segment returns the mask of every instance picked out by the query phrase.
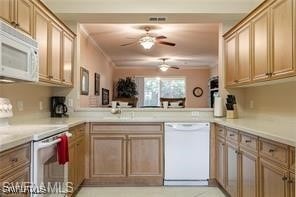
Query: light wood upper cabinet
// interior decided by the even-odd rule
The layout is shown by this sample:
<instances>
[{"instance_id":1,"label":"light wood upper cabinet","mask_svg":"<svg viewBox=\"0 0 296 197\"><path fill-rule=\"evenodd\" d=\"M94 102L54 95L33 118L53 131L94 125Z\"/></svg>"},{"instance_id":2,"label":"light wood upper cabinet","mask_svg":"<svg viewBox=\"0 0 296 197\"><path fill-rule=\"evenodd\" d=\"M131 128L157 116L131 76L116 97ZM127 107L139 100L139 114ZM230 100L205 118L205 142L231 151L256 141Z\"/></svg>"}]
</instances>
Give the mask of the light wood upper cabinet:
<instances>
[{"instance_id":1,"label":"light wood upper cabinet","mask_svg":"<svg viewBox=\"0 0 296 197\"><path fill-rule=\"evenodd\" d=\"M225 187L225 140L220 138L217 139L216 150L216 176L217 180L221 186Z\"/></svg>"},{"instance_id":2,"label":"light wood upper cabinet","mask_svg":"<svg viewBox=\"0 0 296 197\"><path fill-rule=\"evenodd\" d=\"M53 23L51 23L50 39L49 62L50 73L49 77L51 81L58 83L62 82L61 81L61 71L62 45L62 30L57 24Z\"/></svg>"},{"instance_id":3,"label":"light wood upper cabinet","mask_svg":"<svg viewBox=\"0 0 296 197\"><path fill-rule=\"evenodd\" d=\"M258 197L259 191L259 177L258 179L259 173L258 156L252 154L247 151L243 150L240 151L241 163L241 183L240 185L241 197Z\"/></svg>"},{"instance_id":4,"label":"light wood upper cabinet","mask_svg":"<svg viewBox=\"0 0 296 197\"><path fill-rule=\"evenodd\" d=\"M250 36L251 34L250 25L245 25L247 26L243 28L237 33L238 51L238 55L237 53L238 58L237 67L237 83L241 83L248 82L251 80L251 43Z\"/></svg>"},{"instance_id":5,"label":"light wood upper cabinet","mask_svg":"<svg viewBox=\"0 0 296 197\"><path fill-rule=\"evenodd\" d=\"M163 176L163 157L162 153L163 153L162 135L128 135L128 172L128 176L145 176L149 175L158 176Z\"/></svg>"},{"instance_id":6,"label":"light wood upper cabinet","mask_svg":"<svg viewBox=\"0 0 296 197\"><path fill-rule=\"evenodd\" d=\"M90 173L91 178L104 177L126 177L126 135L116 135L100 134L96 134L91 136L91 150Z\"/></svg>"},{"instance_id":7,"label":"light wood upper cabinet","mask_svg":"<svg viewBox=\"0 0 296 197\"><path fill-rule=\"evenodd\" d=\"M64 84L71 85L73 84L73 75L72 73L74 64L73 63L73 48L74 42L72 37L65 33L63 35L63 63L62 68L63 66L63 73L62 71L63 77L63 79L62 80Z\"/></svg>"},{"instance_id":8,"label":"light wood upper cabinet","mask_svg":"<svg viewBox=\"0 0 296 197\"><path fill-rule=\"evenodd\" d=\"M39 74L40 80L45 81L49 79L48 57L49 39L49 31L50 21L47 15L39 9L35 7L34 12L34 19L35 23L34 28L34 40L35 38L38 43L39 51Z\"/></svg>"},{"instance_id":9,"label":"light wood upper cabinet","mask_svg":"<svg viewBox=\"0 0 296 197\"><path fill-rule=\"evenodd\" d=\"M226 146L226 188L227 192L232 196L230 197L238 197L239 195L239 165L238 148L233 145L229 143L227 143Z\"/></svg>"},{"instance_id":10,"label":"light wood upper cabinet","mask_svg":"<svg viewBox=\"0 0 296 197\"><path fill-rule=\"evenodd\" d=\"M260 191L260 196L263 197L287 197L288 195L288 179L289 175L287 171L272 164L271 162L261 159L260 162L260 184L261 182Z\"/></svg>"},{"instance_id":11,"label":"light wood upper cabinet","mask_svg":"<svg viewBox=\"0 0 296 197\"><path fill-rule=\"evenodd\" d=\"M260 81L265 80L269 78L270 69L269 52L269 32L268 17L268 13L266 9L263 13L255 17L252 21L253 37L252 41L253 49L253 53L252 60L253 58L252 80L255 81Z\"/></svg>"},{"instance_id":12,"label":"light wood upper cabinet","mask_svg":"<svg viewBox=\"0 0 296 197\"><path fill-rule=\"evenodd\" d=\"M226 81L226 85L232 85L236 83L234 82L237 82L236 76L237 54L236 40L236 36L232 36L225 41L225 47L226 53L225 60L226 70L225 68Z\"/></svg>"},{"instance_id":13,"label":"light wood upper cabinet","mask_svg":"<svg viewBox=\"0 0 296 197\"><path fill-rule=\"evenodd\" d=\"M9 23L12 23L14 19L14 0L1 0L0 3L0 18L4 20Z\"/></svg>"},{"instance_id":14,"label":"light wood upper cabinet","mask_svg":"<svg viewBox=\"0 0 296 197\"><path fill-rule=\"evenodd\" d=\"M271 29L272 37L272 52L271 56L272 62L272 77L278 77L282 76L289 75L295 71L295 66L293 63L293 56L294 38L295 32L293 35L293 28L294 24L293 15L293 11L295 11L293 3L293 0L278 0L275 4L271 6L271 23L272 31Z\"/></svg>"},{"instance_id":15,"label":"light wood upper cabinet","mask_svg":"<svg viewBox=\"0 0 296 197\"><path fill-rule=\"evenodd\" d=\"M20 29L30 35L32 35L33 29L33 4L31 1L27 0L16 0L15 2L16 4L15 9L16 27Z\"/></svg>"}]
</instances>

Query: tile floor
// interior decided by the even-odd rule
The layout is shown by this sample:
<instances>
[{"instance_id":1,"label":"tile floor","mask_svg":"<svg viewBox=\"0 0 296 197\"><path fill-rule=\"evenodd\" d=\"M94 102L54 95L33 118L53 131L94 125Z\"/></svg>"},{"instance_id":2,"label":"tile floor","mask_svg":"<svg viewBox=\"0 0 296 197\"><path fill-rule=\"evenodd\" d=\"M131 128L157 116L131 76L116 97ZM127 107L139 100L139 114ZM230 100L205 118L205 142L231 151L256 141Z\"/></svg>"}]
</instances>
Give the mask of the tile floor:
<instances>
[{"instance_id":1,"label":"tile floor","mask_svg":"<svg viewBox=\"0 0 296 197\"><path fill-rule=\"evenodd\" d=\"M226 197L218 188L214 187L84 187L80 189L76 197Z\"/></svg>"}]
</instances>

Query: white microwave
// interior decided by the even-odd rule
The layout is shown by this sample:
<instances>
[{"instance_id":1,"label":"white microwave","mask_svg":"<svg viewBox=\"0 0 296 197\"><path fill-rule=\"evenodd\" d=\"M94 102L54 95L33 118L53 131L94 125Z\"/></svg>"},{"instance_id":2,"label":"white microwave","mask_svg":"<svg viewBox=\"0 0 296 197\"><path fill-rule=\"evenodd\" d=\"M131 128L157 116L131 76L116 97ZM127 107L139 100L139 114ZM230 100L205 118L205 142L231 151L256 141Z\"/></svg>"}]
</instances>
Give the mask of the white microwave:
<instances>
[{"instance_id":1,"label":"white microwave","mask_svg":"<svg viewBox=\"0 0 296 197\"><path fill-rule=\"evenodd\" d=\"M0 22L0 82L7 82L22 81L37 82L39 79L39 66L38 61L39 63L38 50L38 44L35 40L28 36L22 33L1 21Z\"/></svg>"}]
</instances>

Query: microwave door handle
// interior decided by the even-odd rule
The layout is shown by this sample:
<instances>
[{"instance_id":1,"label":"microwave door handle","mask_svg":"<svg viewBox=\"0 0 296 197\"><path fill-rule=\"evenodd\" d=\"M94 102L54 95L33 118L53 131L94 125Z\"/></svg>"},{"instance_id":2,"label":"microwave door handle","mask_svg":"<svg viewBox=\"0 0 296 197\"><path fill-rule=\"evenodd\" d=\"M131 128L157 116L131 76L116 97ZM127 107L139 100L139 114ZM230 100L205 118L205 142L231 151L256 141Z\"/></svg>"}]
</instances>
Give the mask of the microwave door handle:
<instances>
[{"instance_id":1,"label":"microwave door handle","mask_svg":"<svg viewBox=\"0 0 296 197\"><path fill-rule=\"evenodd\" d=\"M54 145L60 142L61 140L62 139L57 139L51 142L40 143L38 146L38 150L41 149L49 147ZM67 131L66 135L68 138L72 137L72 134L68 132Z\"/></svg>"}]
</instances>

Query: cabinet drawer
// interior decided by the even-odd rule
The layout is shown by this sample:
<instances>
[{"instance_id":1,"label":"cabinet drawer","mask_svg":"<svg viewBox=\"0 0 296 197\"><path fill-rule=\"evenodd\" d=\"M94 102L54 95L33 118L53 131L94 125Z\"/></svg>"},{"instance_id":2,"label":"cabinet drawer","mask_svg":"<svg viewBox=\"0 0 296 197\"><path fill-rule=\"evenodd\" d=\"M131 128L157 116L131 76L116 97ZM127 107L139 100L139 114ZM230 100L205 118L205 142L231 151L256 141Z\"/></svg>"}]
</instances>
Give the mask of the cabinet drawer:
<instances>
[{"instance_id":1,"label":"cabinet drawer","mask_svg":"<svg viewBox=\"0 0 296 197\"><path fill-rule=\"evenodd\" d=\"M221 125L216 125L216 135L219 136L223 138L225 138L226 134L226 129Z\"/></svg>"},{"instance_id":2,"label":"cabinet drawer","mask_svg":"<svg viewBox=\"0 0 296 197\"><path fill-rule=\"evenodd\" d=\"M13 171L16 168L22 165L26 165L26 164L30 163L30 145L28 144L26 144L0 153L0 175L8 173L9 171Z\"/></svg>"},{"instance_id":3,"label":"cabinet drawer","mask_svg":"<svg viewBox=\"0 0 296 197\"><path fill-rule=\"evenodd\" d=\"M226 139L232 141L236 143L238 143L239 136L238 135L238 131L234 129L228 128L226 128Z\"/></svg>"},{"instance_id":4,"label":"cabinet drawer","mask_svg":"<svg viewBox=\"0 0 296 197\"><path fill-rule=\"evenodd\" d=\"M241 134L240 145L252 150L257 152L258 150L258 137L250 135L243 133Z\"/></svg>"},{"instance_id":5,"label":"cabinet drawer","mask_svg":"<svg viewBox=\"0 0 296 197\"><path fill-rule=\"evenodd\" d=\"M295 147L290 147L290 170L293 172L295 172Z\"/></svg>"},{"instance_id":6,"label":"cabinet drawer","mask_svg":"<svg viewBox=\"0 0 296 197\"><path fill-rule=\"evenodd\" d=\"M285 145L271 141L266 140L264 139L260 139L260 154L261 156L283 165L286 167L288 167L288 162L289 154L288 150L289 150L287 145Z\"/></svg>"},{"instance_id":7,"label":"cabinet drawer","mask_svg":"<svg viewBox=\"0 0 296 197\"><path fill-rule=\"evenodd\" d=\"M99 123L94 123L92 124L91 125L91 133L113 133L111 132L120 133L127 133L125 132L134 133L162 133L163 131L163 125L160 123L153 123L149 124L145 123L141 124L142 123L134 123L118 124L114 123L110 124L105 123L97 124Z\"/></svg>"}]
</instances>

